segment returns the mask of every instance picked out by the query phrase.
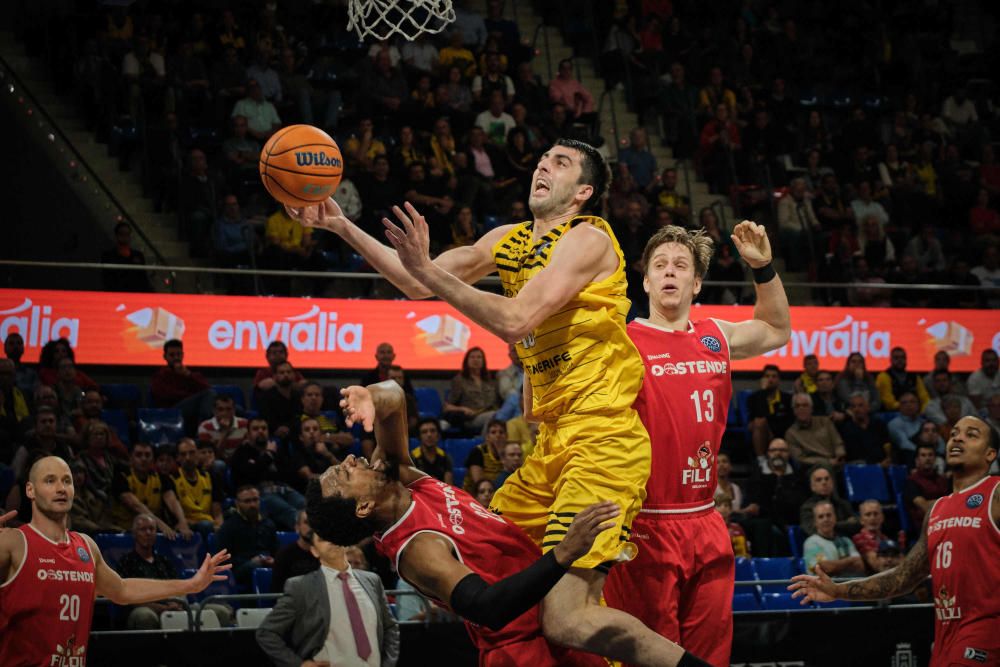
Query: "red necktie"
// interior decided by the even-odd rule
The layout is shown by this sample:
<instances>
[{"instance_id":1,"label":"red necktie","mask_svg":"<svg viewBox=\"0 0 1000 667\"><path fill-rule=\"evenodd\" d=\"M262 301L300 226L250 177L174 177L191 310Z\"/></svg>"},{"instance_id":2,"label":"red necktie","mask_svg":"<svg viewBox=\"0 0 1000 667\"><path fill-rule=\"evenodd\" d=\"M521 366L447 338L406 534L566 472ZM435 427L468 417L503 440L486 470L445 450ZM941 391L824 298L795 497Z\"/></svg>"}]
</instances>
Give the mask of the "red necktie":
<instances>
[{"instance_id":1,"label":"red necktie","mask_svg":"<svg viewBox=\"0 0 1000 667\"><path fill-rule=\"evenodd\" d=\"M363 623L359 606L356 598L349 585L348 580L349 574L346 572L341 572L337 574L342 583L343 594L349 617L358 655L362 660L366 660L371 654L371 648L365 628Z\"/></svg>"}]
</instances>

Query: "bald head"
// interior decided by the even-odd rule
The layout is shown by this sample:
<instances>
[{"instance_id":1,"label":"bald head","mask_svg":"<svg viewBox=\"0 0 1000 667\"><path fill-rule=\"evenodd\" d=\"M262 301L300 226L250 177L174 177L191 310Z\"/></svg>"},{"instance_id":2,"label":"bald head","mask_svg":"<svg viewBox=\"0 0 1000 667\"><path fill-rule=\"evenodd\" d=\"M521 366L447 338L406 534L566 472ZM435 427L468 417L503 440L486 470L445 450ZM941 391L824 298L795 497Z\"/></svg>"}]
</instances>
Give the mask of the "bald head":
<instances>
[{"instance_id":1,"label":"bald head","mask_svg":"<svg viewBox=\"0 0 1000 667\"><path fill-rule=\"evenodd\" d=\"M69 466L65 460L57 456L47 456L40 459L33 464L29 470L28 481L34 484L38 484L41 479L48 475L62 476L63 474L68 475L72 475Z\"/></svg>"}]
</instances>

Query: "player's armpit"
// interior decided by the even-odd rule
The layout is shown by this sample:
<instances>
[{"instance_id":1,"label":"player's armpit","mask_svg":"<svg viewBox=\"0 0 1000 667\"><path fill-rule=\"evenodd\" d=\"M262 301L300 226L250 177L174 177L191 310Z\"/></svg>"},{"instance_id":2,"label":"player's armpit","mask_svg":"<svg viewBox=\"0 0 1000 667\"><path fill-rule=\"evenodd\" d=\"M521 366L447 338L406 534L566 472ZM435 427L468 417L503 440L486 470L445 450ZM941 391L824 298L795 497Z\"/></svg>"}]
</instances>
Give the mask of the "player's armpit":
<instances>
[{"instance_id":1,"label":"player's armpit","mask_svg":"<svg viewBox=\"0 0 1000 667\"><path fill-rule=\"evenodd\" d=\"M493 254L493 246L503 238L514 225L504 225L495 228L486 233L471 246L462 246L443 252L433 260L436 265L467 283L473 283L490 274L496 270Z\"/></svg>"}]
</instances>

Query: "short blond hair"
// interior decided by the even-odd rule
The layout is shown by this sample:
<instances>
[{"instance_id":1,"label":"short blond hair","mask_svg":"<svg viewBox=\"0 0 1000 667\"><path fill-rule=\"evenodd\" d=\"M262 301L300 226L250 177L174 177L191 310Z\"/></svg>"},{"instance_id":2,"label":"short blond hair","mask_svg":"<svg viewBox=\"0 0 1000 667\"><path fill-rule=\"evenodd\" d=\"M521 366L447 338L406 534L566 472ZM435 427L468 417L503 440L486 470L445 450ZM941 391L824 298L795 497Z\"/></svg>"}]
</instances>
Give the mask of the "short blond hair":
<instances>
[{"instance_id":1,"label":"short blond hair","mask_svg":"<svg viewBox=\"0 0 1000 667\"><path fill-rule=\"evenodd\" d=\"M693 256L695 273L696 277L702 278L706 275L714 250L714 243L705 229L691 230L675 225L668 225L658 230L648 241L642 256L642 265L644 273L647 269L651 258L656 249L660 246L667 243L677 243L687 248Z\"/></svg>"}]
</instances>

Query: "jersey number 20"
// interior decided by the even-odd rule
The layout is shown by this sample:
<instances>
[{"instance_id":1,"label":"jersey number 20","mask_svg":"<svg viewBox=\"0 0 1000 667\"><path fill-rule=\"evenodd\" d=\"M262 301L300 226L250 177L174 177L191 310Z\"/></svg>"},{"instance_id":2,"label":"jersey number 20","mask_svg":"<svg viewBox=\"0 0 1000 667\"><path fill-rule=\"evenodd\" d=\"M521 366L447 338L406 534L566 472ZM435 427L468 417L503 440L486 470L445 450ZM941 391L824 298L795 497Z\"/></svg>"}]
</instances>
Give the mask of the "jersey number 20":
<instances>
[{"instance_id":1,"label":"jersey number 20","mask_svg":"<svg viewBox=\"0 0 1000 667\"><path fill-rule=\"evenodd\" d=\"M694 403L697 423L710 422L714 420L714 394L712 390L705 390L702 392L695 390L690 396Z\"/></svg>"},{"instance_id":2,"label":"jersey number 20","mask_svg":"<svg viewBox=\"0 0 1000 667\"><path fill-rule=\"evenodd\" d=\"M59 620L64 621L71 621L75 622L79 619L80 607L80 599L78 595L68 595L64 594L60 596L59 601L61 608L59 615Z\"/></svg>"}]
</instances>

